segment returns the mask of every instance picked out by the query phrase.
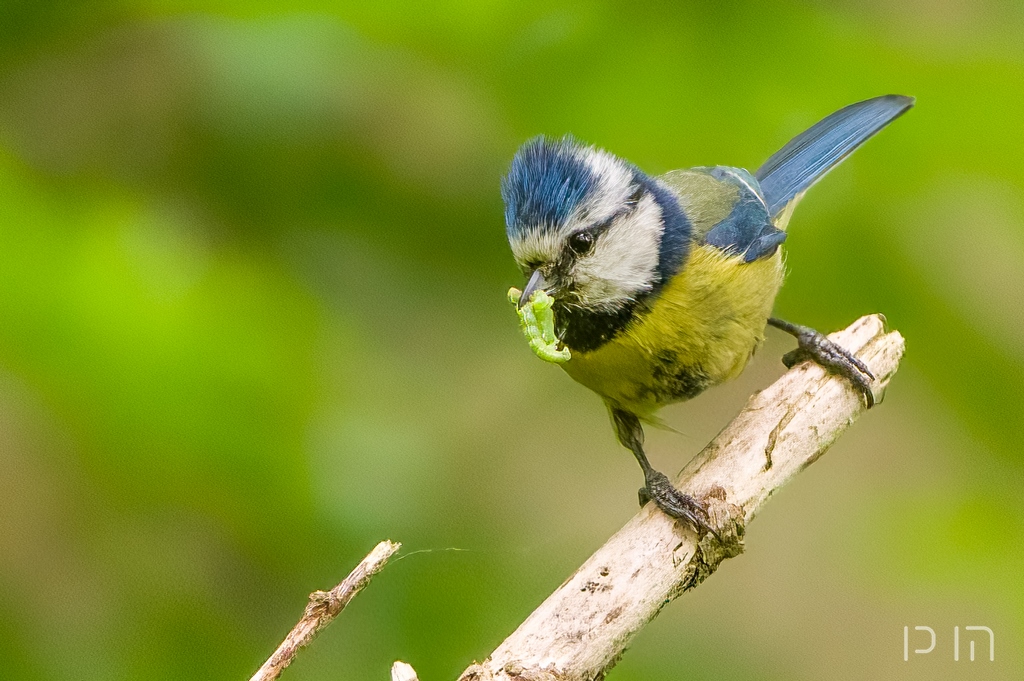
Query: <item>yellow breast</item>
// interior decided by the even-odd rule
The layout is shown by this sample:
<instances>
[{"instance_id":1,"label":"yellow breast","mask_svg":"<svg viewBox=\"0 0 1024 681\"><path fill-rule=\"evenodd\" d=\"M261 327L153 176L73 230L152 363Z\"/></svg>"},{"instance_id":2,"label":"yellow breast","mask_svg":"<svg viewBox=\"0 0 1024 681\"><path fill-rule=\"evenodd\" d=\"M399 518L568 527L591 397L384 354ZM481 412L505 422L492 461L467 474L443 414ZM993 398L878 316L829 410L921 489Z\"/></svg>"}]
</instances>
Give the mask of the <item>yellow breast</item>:
<instances>
[{"instance_id":1,"label":"yellow breast","mask_svg":"<svg viewBox=\"0 0 1024 681\"><path fill-rule=\"evenodd\" d=\"M696 245L685 267L665 287L649 309L636 315L627 327L608 343L589 353L573 352L572 359L562 366L575 380L592 389L614 405L642 416L650 416L661 406L693 397L708 387L733 378L741 372L753 352L763 339L763 331L784 276L781 249L772 257L748 263L710 246Z\"/></svg>"}]
</instances>

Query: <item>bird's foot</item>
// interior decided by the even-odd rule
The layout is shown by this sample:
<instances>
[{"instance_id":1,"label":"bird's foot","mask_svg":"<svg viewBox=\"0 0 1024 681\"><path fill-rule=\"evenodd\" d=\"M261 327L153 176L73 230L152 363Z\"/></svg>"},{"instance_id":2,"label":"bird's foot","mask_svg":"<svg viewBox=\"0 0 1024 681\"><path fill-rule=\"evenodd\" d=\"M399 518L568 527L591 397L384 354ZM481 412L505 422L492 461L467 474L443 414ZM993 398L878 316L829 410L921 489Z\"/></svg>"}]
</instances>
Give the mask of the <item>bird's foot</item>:
<instances>
[{"instance_id":1,"label":"bird's foot","mask_svg":"<svg viewBox=\"0 0 1024 681\"><path fill-rule=\"evenodd\" d=\"M693 497L678 490L673 486L666 475L651 469L646 476L646 486L640 489L638 494L641 507L651 500L664 512L671 517L687 522L701 535L709 532L721 542L721 537L715 529L709 525L710 518L706 506Z\"/></svg>"},{"instance_id":2,"label":"bird's foot","mask_svg":"<svg viewBox=\"0 0 1024 681\"><path fill-rule=\"evenodd\" d=\"M798 348L785 354L781 359L787 368L791 368L797 364L806 360L812 360L830 372L845 377L864 395L869 408L876 404L870 382L875 378L866 364L844 348L813 328L798 325L773 318L768 320L770 324L794 336L798 341Z\"/></svg>"}]
</instances>

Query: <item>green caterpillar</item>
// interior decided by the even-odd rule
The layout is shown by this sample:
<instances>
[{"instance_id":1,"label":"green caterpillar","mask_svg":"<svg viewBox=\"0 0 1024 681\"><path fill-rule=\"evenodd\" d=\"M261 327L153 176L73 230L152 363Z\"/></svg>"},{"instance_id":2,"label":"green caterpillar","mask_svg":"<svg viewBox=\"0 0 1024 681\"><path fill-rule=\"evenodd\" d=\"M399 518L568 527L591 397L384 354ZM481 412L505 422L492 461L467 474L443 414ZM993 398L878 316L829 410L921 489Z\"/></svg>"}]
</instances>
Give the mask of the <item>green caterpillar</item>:
<instances>
[{"instance_id":1,"label":"green caterpillar","mask_svg":"<svg viewBox=\"0 0 1024 681\"><path fill-rule=\"evenodd\" d=\"M558 349L558 340L554 331L554 316L552 310L554 299L542 290L535 291L528 302L521 307L517 305L522 292L514 287L508 291L509 300L516 306L521 328L532 351L543 360L552 363L563 363L569 361L571 355L568 348Z\"/></svg>"}]
</instances>

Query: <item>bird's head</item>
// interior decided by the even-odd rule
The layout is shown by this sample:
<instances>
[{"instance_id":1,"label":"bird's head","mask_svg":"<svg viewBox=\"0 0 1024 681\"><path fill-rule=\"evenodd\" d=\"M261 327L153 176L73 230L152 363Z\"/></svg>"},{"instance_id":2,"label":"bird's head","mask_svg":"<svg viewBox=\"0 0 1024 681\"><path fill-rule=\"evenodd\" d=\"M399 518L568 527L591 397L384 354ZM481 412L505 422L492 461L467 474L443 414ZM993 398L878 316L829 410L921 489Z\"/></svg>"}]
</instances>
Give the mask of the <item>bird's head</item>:
<instances>
[{"instance_id":1,"label":"bird's head","mask_svg":"<svg viewBox=\"0 0 1024 681\"><path fill-rule=\"evenodd\" d=\"M632 165L603 150L583 145L570 137L554 140L539 136L525 143L518 151L502 184L507 234L514 257L528 279L520 305L537 289L546 289L563 309L592 314L617 314L658 289L678 268L688 252L689 226L674 197L667 189Z\"/></svg>"}]
</instances>

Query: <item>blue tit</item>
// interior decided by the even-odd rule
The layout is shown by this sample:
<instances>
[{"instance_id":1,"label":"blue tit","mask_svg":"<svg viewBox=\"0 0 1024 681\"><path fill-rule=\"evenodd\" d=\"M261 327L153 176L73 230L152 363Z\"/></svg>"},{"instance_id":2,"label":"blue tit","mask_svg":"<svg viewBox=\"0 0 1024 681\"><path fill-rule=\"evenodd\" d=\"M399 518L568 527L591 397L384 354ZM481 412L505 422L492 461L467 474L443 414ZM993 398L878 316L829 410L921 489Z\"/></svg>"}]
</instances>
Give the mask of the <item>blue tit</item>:
<instances>
[{"instance_id":1,"label":"blue tit","mask_svg":"<svg viewBox=\"0 0 1024 681\"><path fill-rule=\"evenodd\" d=\"M652 500L669 515L713 534L703 504L673 487L667 477L653 468L644 451L642 422L656 423L655 413L664 405L693 398L709 387L738 376L763 338L767 324L796 336L799 348L783 358L788 366L808 358L849 379L873 404L868 367L815 330L771 317L773 303L785 277L782 248L792 210L806 191L844 158L915 104L913 97L887 95L853 104L833 113L790 141L752 174L745 169L723 166L675 170L655 178L608 152L567 137L556 140L538 136L519 148L502 183L507 236L515 259L527 278L519 306L541 289L553 297L556 333L572 355L562 366L572 378L599 394L608 406L618 440L635 455L646 477L640 503Z\"/></svg>"}]
</instances>

